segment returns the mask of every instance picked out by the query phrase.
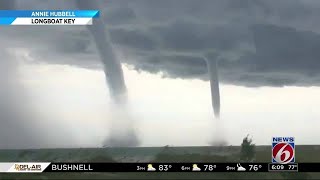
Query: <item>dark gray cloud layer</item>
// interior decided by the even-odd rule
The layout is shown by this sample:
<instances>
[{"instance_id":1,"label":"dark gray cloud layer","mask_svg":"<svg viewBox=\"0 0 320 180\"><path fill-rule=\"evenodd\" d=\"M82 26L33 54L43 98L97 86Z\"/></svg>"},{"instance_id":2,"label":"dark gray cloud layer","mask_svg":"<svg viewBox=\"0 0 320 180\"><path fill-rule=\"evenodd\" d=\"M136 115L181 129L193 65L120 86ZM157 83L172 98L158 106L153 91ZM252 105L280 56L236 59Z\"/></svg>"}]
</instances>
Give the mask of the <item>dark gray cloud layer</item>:
<instances>
[{"instance_id":1,"label":"dark gray cloud layer","mask_svg":"<svg viewBox=\"0 0 320 180\"><path fill-rule=\"evenodd\" d=\"M102 2L100 9L102 17L110 34L111 40L122 58L122 62L132 65L134 69L154 73L163 72L164 76L174 78L192 78L207 79L207 70L203 55L212 54L218 61L221 82L226 83L249 86L319 85L320 79L318 70L320 65L319 59L320 37L320 26L316 23L320 13L320 3L316 0L284 0L278 1L256 0L233 1L209 0L196 1L190 0L138 0L132 1L126 0L120 1L111 0ZM50 63L69 64L90 68L101 68L93 43L85 27L33 27L7 27L3 29L0 38L10 40L7 45L28 47L38 59L45 60L41 57L49 57L45 61ZM74 1L58 1L53 4L49 1L41 1L33 0L26 3L20 0L16 3L18 9L33 9L37 8L48 9L55 8L59 9L74 8ZM29 39L34 43L28 43Z\"/></svg>"}]
</instances>

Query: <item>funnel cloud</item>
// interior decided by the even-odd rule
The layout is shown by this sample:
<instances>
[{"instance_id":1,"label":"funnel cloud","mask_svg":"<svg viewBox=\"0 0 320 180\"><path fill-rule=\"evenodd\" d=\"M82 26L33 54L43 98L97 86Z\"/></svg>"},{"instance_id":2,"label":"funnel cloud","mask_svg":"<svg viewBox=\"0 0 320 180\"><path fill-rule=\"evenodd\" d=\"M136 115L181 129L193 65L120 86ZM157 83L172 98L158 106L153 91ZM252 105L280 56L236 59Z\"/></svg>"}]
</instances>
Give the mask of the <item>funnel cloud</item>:
<instances>
[{"instance_id":1,"label":"funnel cloud","mask_svg":"<svg viewBox=\"0 0 320 180\"><path fill-rule=\"evenodd\" d=\"M127 99L127 92L122 68L121 63L117 58L113 50L110 40L109 35L106 31L105 26L102 20L99 18L93 20L93 25L87 27L91 33L93 37L100 56L101 61L102 61L107 82L111 96L115 103L126 103ZM77 6L81 9L94 9L99 7L98 3L94 2L81 0L77 0Z\"/></svg>"},{"instance_id":2,"label":"funnel cloud","mask_svg":"<svg viewBox=\"0 0 320 180\"><path fill-rule=\"evenodd\" d=\"M122 109L124 110L117 113L123 113L125 116L125 120L123 124L112 122L111 134L110 140L105 141L105 146L134 146L138 145L138 141L133 129L128 124L132 123L129 118L128 111L125 106L127 102L127 91L126 87L122 68L121 63L117 58L110 41L109 35L106 31L103 21L99 18L94 20L92 25L87 27L91 33L93 37L100 56L101 61L102 61L106 79L110 94L113 101L116 105L118 109ZM77 0L76 2L78 7L81 9L95 9L99 7L99 3L92 1ZM124 128L129 130L125 132L119 133L119 130ZM113 121L119 121L116 117Z\"/></svg>"},{"instance_id":3,"label":"funnel cloud","mask_svg":"<svg viewBox=\"0 0 320 180\"><path fill-rule=\"evenodd\" d=\"M207 59L207 58L205 59L207 64L209 77L210 81L211 92L212 102L212 106L214 111L214 115L216 118L220 118L220 97L219 80L218 75L217 60L215 59Z\"/></svg>"}]
</instances>

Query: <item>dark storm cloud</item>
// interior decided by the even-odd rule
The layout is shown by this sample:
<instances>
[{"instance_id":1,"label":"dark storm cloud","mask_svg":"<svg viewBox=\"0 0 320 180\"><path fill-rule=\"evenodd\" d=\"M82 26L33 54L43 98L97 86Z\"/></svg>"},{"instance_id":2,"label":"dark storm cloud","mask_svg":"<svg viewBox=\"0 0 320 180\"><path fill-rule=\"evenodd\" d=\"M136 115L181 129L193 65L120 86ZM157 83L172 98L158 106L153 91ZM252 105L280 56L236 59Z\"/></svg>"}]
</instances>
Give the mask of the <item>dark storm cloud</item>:
<instances>
[{"instance_id":1,"label":"dark storm cloud","mask_svg":"<svg viewBox=\"0 0 320 180\"><path fill-rule=\"evenodd\" d=\"M217 25L196 23L192 22L181 21L177 21L165 26L160 26L151 28L150 31L154 33L158 38L162 40L163 49L164 48L168 50L183 51L204 51L210 49L215 49L219 51L228 50L235 48L238 44L242 42L249 41L250 37L247 30L240 27L231 27L231 25Z\"/></svg>"},{"instance_id":2,"label":"dark storm cloud","mask_svg":"<svg viewBox=\"0 0 320 180\"><path fill-rule=\"evenodd\" d=\"M7 10L14 9L15 5L15 1L5 0L4 1L0 1L0 9L3 10Z\"/></svg>"},{"instance_id":3,"label":"dark storm cloud","mask_svg":"<svg viewBox=\"0 0 320 180\"><path fill-rule=\"evenodd\" d=\"M105 20L108 24L117 25L132 23L136 20L136 15L133 9L130 8L125 6L126 7L120 7L112 9L110 10L112 11L108 11L108 8L106 9L104 18Z\"/></svg>"},{"instance_id":4,"label":"dark storm cloud","mask_svg":"<svg viewBox=\"0 0 320 180\"><path fill-rule=\"evenodd\" d=\"M155 49L157 45L157 43L150 34L149 36L148 33L148 32L133 30L119 29L115 29L110 31L110 34L112 38L112 42L118 45L131 48L133 49L149 51Z\"/></svg>"},{"instance_id":5,"label":"dark storm cloud","mask_svg":"<svg viewBox=\"0 0 320 180\"><path fill-rule=\"evenodd\" d=\"M134 69L155 73L162 72L166 77L179 78L195 78L206 79L207 68L203 57L212 52L218 61L221 82L249 86L318 85L319 81L319 74L317 70L319 66L319 55L320 40L319 36L320 26L316 23L320 13L320 3L316 0L284 0L278 1L256 0L235 1L207 0L200 1L186 0L165 0L161 1L155 0L117 1L103 1L104 5L99 7L107 28L110 32L110 38L117 50L122 56L122 62L132 65ZM84 27L34 27L6 27L1 38L5 35L16 36L10 40L11 45L27 46L32 50L32 54L42 60L50 63L69 64L89 68L101 68L92 40ZM18 7L26 6L26 9L35 9L37 5L42 8L46 8L46 3L36 4L34 0L27 5L24 1L18 1ZM57 1L53 7L59 8L64 7L73 7L74 2L69 0L66 6L63 1ZM33 43L26 43L25 39L32 40ZM50 57L45 60L42 57ZM36 6L31 6L32 2Z\"/></svg>"},{"instance_id":6,"label":"dark storm cloud","mask_svg":"<svg viewBox=\"0 0 320 180\"><path fill-rule=\"evenodd\" d=\"M319 59L320 55L320 34L309 32L300 32L293 29L267 25L257 25L252 28L253 30L257 53L257 69L264 71L278 71L282 70L288 72L297 72L301 73L305 72L314 73L318 72L320 67ZM254 63L253 61L250 63Z\"/></svg>"},{"instance_id":7,"label":"dark storm cloud","mask_svg":"<svg viewBox=\"0 0 320 180\"><path fill-rule=\"evenodd\" d=\"M180 78L184 77L185 78L191 78L200 77L204 76L207 72L206 64L202 57L196 57L180 55L174 55L170 56L150 56L147 58L138 59L139 63L133 67L137 70L140 71L147 70L152 73L158 73L162 72L164 77ZM148 59L149 60L144 60L144 59Z\"/></svg>"}]
</instances>

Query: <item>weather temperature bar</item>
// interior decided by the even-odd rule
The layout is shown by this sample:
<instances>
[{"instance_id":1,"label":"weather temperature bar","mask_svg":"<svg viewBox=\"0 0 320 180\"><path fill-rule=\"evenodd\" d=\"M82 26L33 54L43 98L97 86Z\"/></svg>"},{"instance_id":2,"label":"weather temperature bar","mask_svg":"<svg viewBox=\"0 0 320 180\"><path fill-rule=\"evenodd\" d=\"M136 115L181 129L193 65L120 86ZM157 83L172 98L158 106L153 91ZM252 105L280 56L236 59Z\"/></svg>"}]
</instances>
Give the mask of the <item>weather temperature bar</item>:
<instances>
[{"instance_id":1,"label":"weather temperature bar","mask_svg":"<svg viewBox=\"0 0 320 180\"><path fill-rule=\"evenodd\" d=\"M287 164L258 163L50 163L50 165L44 169L44 172L105 172L276 172L280 171L305 172L320 172L320 163L299 163L299 167L297 163Z\"/></svg>"},{"instance_id":2,"label":"weather temperature bar","mask_svg":"<svg viewBox=\"0 0 320 180\"><path fill-rule=\"evenodd\" d=\"M24 163L18 162L16 163L4 163L9 164L12 170L5 171L0 168L1 172L59 172L277 172L281 171L302 172L320 172L320 163L295 163L285 164L263 163L195 163L197 162L191 163L87 163L51 163L53 162L39 163L34 162L32 163Z\"/></svg>"},{"instance_id":3,"label":"weather temperature bar","mask_svg":"<svg viewBox=\"0 0 320 180\"><path fill-rule=\"evenodd\" d=\"M81 163L68 163L38 162L0 162L0 173L6 172L9 173L20 173L59 172L152 172L220 172L275 172L273 173L282 172L320 172L320 163L292 163L286 164L264 163L194 163L196 162L190 163L91 163L87 162Z\"/></svg>"},{"instance_id":4,"label":"weather temperature bar","mask_svg":"<svg viewBox=\"0 0 320 180\"><path fill-rule=\"evenodd\" d=\"M246 172L268 172L268 163L51 163L43 172L80 172L78 171L87 172Z\"/></svg>"},{"instance_id":5,"label":"weather temperature bar","mask_svg":"<svg viewBox=\"0 0 320 180\"><path fill-rule=\"evenodd\" d=\"M42 172L105 172L279 172L283 171L300 172L320 172L320 163L295 163L285 164L263 163L50 163Z\"/></svg>"}]
</instances>

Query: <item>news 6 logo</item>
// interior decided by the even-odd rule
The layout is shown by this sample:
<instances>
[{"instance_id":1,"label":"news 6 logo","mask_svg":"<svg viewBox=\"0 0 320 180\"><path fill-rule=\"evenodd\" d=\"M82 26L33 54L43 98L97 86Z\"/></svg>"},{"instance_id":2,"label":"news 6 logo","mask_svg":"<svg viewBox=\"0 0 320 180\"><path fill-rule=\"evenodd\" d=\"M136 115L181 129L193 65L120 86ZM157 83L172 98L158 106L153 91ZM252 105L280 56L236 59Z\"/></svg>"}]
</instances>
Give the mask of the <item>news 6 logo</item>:
<instances>
[{"instance_id":1,"label":"news 6 logo","mask_svg":"<svg viewBox=\"0 0 320 180\"><path fill-rule=\"evenodd\" d=\"M295 162L295 150L294 137L273 137L272 140L272 163L286 164Z\"/></svg>"}]
</instances>

